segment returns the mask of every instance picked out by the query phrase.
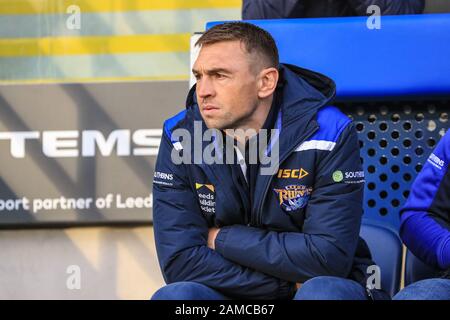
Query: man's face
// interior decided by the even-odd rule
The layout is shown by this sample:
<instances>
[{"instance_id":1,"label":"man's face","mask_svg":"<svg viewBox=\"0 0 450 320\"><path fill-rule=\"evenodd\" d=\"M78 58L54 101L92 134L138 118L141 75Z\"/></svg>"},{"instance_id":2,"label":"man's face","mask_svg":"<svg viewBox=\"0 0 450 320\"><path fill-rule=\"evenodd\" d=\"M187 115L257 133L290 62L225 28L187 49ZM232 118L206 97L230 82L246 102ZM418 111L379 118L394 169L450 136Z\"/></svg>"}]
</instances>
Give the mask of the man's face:
<instances>
[{"instance_id":1,"label":"man's face","mask_svg":"<svg viewBox=\"0 0 450 320\"><path fill-rule=\"evenodd\" d=\"M193 67L193 72L197 80L196 93L201 114L208 128L214 128L222 130L227 129L233 129L247 125L256 109L258 105L258 91L257 76L251 67L251 55L245 51L244 45L239 41L225 41L203 46Z\"/></svg>"}]
</instances>

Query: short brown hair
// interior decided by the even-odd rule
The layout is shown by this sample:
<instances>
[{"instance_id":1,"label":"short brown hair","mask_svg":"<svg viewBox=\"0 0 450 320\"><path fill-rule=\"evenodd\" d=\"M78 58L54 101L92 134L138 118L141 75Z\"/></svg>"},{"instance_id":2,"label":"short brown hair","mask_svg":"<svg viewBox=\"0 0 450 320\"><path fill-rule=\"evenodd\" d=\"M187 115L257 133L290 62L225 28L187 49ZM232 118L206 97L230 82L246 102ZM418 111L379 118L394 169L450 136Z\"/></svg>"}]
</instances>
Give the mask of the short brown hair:
<instances>
[{"instance_id":1,"label":"short brown hair","mask_svg":"<svg viewBox=\"0 0 450 320\"><path fill-rule=\"evenodd\" d=\"M241 41L245 46L248 53L256 52L266 58L270 68L271 67L278 68L279 60L278 50L275 42L272 36L265 30L252 24L244 22L229 22L217 25L208 30L200 37L196 43L199 46L212 44L225 41Z\"/></svg>"}]
</instances>

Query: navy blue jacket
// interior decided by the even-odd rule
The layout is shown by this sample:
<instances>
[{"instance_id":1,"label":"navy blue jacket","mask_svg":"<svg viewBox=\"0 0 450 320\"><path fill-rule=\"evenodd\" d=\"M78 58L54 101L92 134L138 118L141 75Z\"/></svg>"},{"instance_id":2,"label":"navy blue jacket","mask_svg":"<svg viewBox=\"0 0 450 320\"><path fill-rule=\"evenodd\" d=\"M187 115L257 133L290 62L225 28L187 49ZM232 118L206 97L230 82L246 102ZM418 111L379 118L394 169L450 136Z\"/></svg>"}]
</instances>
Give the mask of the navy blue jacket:
<instances>
[{"instance_id":1,"label":"navy blue jacket","mask_svg":"<svg viewBox=\"0 0 450 320\"><path fill-rule=\"evenodd\" d=\"M176 129L184 129L193 134L193 121L203 121L195 100L195 85L187 98L187 109L165 122L153 183L155 239L160 266L166 282L193 281L204 284L234 298L272 299L292 298L296 283L302 283L313 277L327 275L349 278L365 284L367 266L373 264L367 244L359 237L362 212L364 177L361 165L357 135L350 119L335 107L328 105L336 93L333 81L320 74L293 66L281 65L280 70L284 80L277 91L279 107L274 126L280 130L278 138L280 159L279 170L273 175L258 175L254 180L252 200L248 201L248 192L226 164L173 164L170 157L173 151L185 152L186 146L181 147L180 141L173 136ZM215 241L216 251L207 247L208 229L214 226L222 228Z\"/></svg>"},{"instance_id":2,"label":"navy blue jacket","mask_svg":"<svg viewBox=\"0 0 450 320\"><path fill-rule=\"evenodd\" d=\"M404 243L414 254L429 265L439 269L446 269L450 268L450 131L448 131L439 143L428 159L422 170L418 175L411 189L410 195L405 205L401 211L401 225L400 234Z\"/></svg>"},{"instance_id":3,"label":"navy blue jacket","mask_svg":"<svg viewBox=\"0 0 450 320\"><path fill-rule=\"evenodd\" d=\"M336 0L332 1L326 0L244 0L242 10L242 20L263 19L303 18L310 17L329 17L352 16L365 16L367 9L370 5L379 5L382 15L413 14L422 13L425 5L425 0Z\"/></svg>"}]
</instances>

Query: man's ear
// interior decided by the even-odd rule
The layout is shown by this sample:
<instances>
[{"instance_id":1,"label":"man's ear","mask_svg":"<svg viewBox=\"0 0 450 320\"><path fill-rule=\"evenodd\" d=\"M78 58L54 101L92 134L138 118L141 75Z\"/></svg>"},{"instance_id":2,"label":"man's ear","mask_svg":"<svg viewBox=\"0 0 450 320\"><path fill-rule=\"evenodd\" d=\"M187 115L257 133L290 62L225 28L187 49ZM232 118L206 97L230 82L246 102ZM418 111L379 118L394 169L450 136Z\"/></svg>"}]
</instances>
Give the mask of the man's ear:
<instances>
[{"instance_id":1,"label":"man's ear","mask_svg":"<svg viewBox=\"0 0 450 320\"><path fill-rule=\"evenodd\" d=\"M273 67L269 67L271 68L266 68L261 71L259 75L259 81L258 96L261 100L262 99L266 98L273 94L277 86L278 81L279 77L279 73L277 69Z\"/></svg>"}]
</instances>

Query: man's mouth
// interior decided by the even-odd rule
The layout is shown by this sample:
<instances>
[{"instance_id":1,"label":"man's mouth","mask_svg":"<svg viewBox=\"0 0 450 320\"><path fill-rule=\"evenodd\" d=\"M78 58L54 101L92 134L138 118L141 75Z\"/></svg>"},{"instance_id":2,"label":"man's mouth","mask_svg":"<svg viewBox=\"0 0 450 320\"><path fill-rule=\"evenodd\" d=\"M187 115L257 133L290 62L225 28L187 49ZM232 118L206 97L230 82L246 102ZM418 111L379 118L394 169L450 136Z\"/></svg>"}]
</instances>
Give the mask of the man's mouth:
<instances>
[{"instance_id":1,"label":"man's mouth","mask_svg":"<svg viewBox=\"0 0 450 320\"><path fill-rule=\"evenodd\" d=\"M202 106L203 113L204 112L212 112L218 110L219 110L219 108L213 105L206 105Z\"/></svg>"}]
</instances>

